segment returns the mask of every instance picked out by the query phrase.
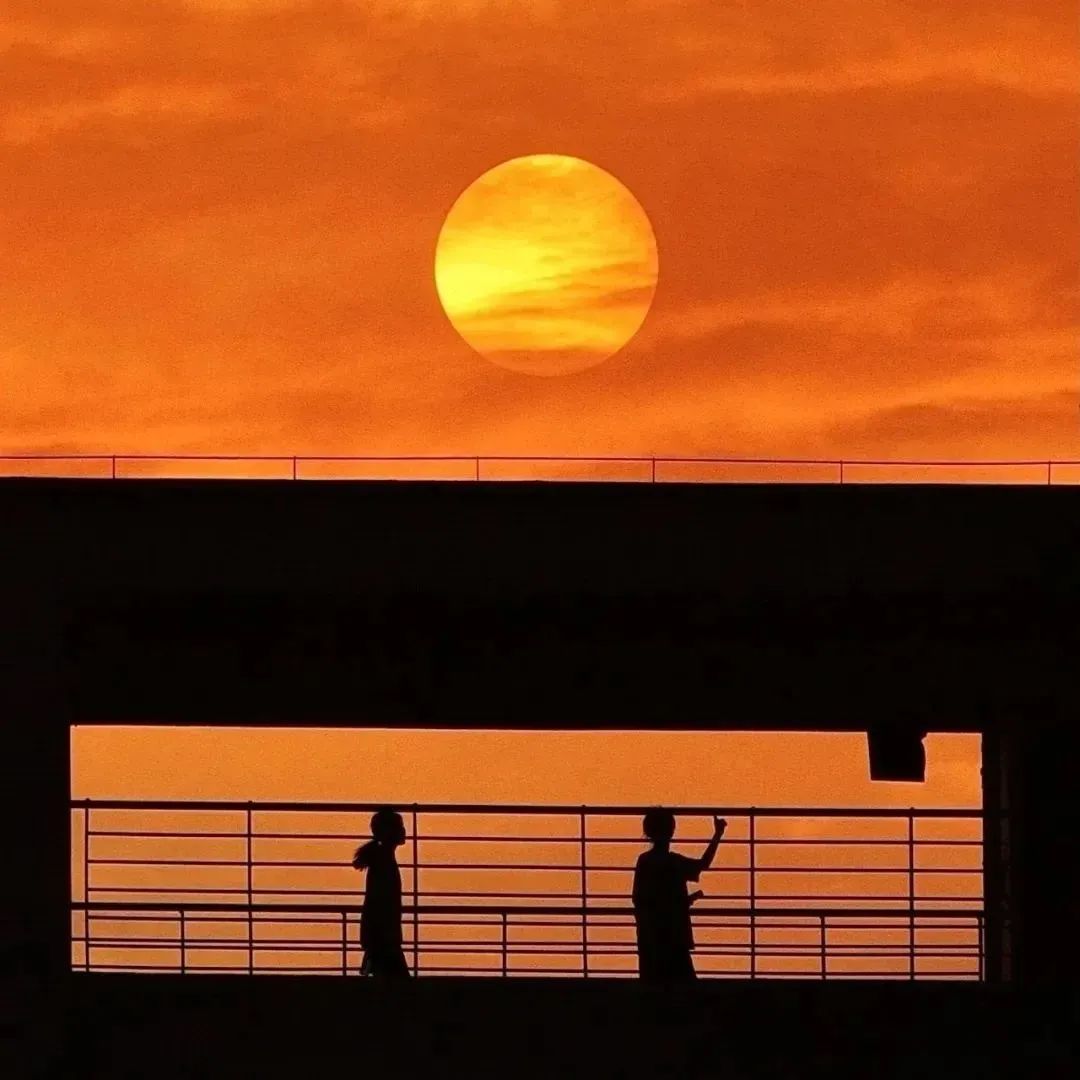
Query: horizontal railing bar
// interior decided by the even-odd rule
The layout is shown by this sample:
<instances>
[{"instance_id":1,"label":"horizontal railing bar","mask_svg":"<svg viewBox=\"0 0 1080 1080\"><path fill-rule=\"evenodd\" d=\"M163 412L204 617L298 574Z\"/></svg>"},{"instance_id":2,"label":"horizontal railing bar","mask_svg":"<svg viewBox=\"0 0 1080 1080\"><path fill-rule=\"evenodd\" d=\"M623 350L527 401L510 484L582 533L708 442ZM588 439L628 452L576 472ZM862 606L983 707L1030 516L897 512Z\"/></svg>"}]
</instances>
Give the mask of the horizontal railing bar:
<instances>
[{"instance_id":1,"label":"horizontal railing bar","mask_svg":"<svg viewBox=\"0 0 1080 1080\"><path fill-rule=\"evenodd\" d=\"M189 894L198 895L248 895L248 890L244 888L218 887L126 886L105 886L93 885L89 892L112 893ZM562 900L571 894L567 892L511 891L486 891L480 890L458 891L429 890L428 895L446 897L501 899L521 898ZM361 890L348 889L286 888L276 889L263 887L252 889L253 894L265 896L357 896ZM589 894L599 899L625 899L625 892L607 893L594 891ZM884 897L888 899L899 899L895 897Z\"/></svg>"},{"instance_id":2,"label":"horizontal railing bar","mask_svg":"<svg viewBox=\"0 0 1080 1080\"><path fill-rule=\"evenodd\" d=\"M86 835L92 837L129 838L142 838L146 837L182 839L233 839L242 841L246 839L246 832L199 832L177 831L135 830L100 830L91 828L86 831ZM258 838L275 839L321 839L323 834L283 834L277 835L260 833ZM327 835L327 839L346 840L355 840L355 834Z\"/></svg>"},{"instance_id":3,"label":"horizontal railing bar","mask_svg":"<svg viewBox=\"0 0 1080 1080\"><path fill-rule=\"evenodd\" d=\"M230 952L303 952L342 955L342 943L333 941L292 940L249 944L245 941L237 941L189 938L164 941L149 939L92 939L93 948L141 951L163 951L172 950ZM548 954L581 956L581 947L578 943L533 941L509 943L505 950L500 942L456 942L448 939L420 943L419 953L474 954L479 955L504 953L525 957ZM847 959L868 957L907 959L911 954L910 948L906 944L894 946L872 946L834 945L829 947L829 955ZM820 947L816 944L785 943L768 945L756 943L754 954L783 958L820 957ZM978 950L969 945L937 945L915 950L916 959L965 959L978 957ZM699 944L694 951L700 956L751 956L750 945L721 945ZM621 943L591 944L590 955L604 956L637 955L637 945ZM347 951L351 956L362 951L359 946L350 946Z\"/></svg>"},{"instance_id":4,"label":"horizontal railing bar","mask_svg":"<svg viewBox=\"0 0 1080 1080\"><path fill-rule=\"evenodd\" d=\"M0 453L0 460L49 460L64 461L87 460L110 461L215 461L324 462L333 461L367 463L426 462L578 463L582 464L615 463L732 464L839 465L885 467L1035 467L1080 465L1080 460L1051 458L1035 459L914 459L763 457L723 456L719 457L667 455L562 455L432 454L416 455L254 454L164 453L61 453L55 452Z\"/></svg>"},{"instance_id":5,"label":"horizontal railing bar","mask_svg":"<svg viewBox=\"0 0 1080 1080\"><path fill-rule=\"evenodd\" d=\"M898 915L896 921L889 923L874 923L861 921L857 924L826 921L827 929L834 932L864 933L871 930L904 933L910 929L909 917ZM438 926L469 930L490 930L496 933L501 927L501 918L489 921L471 921L465 918L448 918L426 917L421 924L426 928ZM561 921L520 916L511 918L507 912L507 928L520 929L546 928L575 931L580 928L568 915ZM337 929L339 913L334 913L333 919L279 918L256 920L258 926L281 926L296 924ZM978 933L981 919L932 927L920 924L917 916L916 929L925 932ZM161 916L146 917L113 915L99 917L98 923L129 923L148 922L172 926L177 918ZM737 922L721 923L715 922L697 923L700 931L749 932L749 916L744 916ZM192 925L211 924L239 927L246 925L241 920L208 914L196 916L186 914L186 922ZM760 923L771 933L778 930L789 930L810 933L819 933L820 921L802 923ZM635 928L634 919L626 918L620 922L593 923L593 929L628 930ZM72 942L85 941L86 937L72 934ZM734 918L730 916L713 916L717 918ZM590 918L595 920L595 914L590 913Z\"/></svg>"},{"instance_id":6,"label":"horizontal railing bar","mask_svg":"<svg viewBox=\"0 0 1080 1080\"><path fill-rule=\"evenodd\" d=\"M905 867L888 868L866 867L772 867L758 864L755 872L759 875L770 873L808 873L885 874L909 873L911 868ZM915 867L913 872L917 875L932 874L963 874L968 875L981 874L981 868L953 868ZM732 869L726 872L737 872ZM715 872L716 868L712 868L711 872Z\"/></svg>"},{"instance_id":7,"label":"horizontal railing bar","mask_svg":"<svg viewBox=\"0 0 1080 1080\"><path fill-rule=\"evenodd\" d=\"M199 965L188 969L187 975L231 974L239 976L251 974L276 976L340 974L340 967L329 964L321 967L297 966L274 968L254 966ZM442 977L465 976L502 978L503 974L500 966L493 964L487 967L452 966L424 968L422 975ZM909 980L909 973L886 969L878 969L828 973L828 981ZM113 971L131 973L178 972L177 965L123 964L95 963L93 971ZM531 978L541 976L557 976L573 978L580 973L573 968L530 967L507 970L506 975L512 978ZM965 972L931 971L919 973L919 979L930 981L979 981L976 974ZM818 971L809 969L805 971L758 971L756 975L776 979L795 979L818 978ZM733 971L702 972L703 977L711 979L750 980L749 970ZM635 971L615 969L603 972L601 978L627 980L638 978ZM86 972L75 969L74 975L83 976Z\"/></svg>"},{"instance_id":8,"label":"horizontal railing bar","mask_svg":"<svg viewBox=\"0 0 1080 1080\"><path fill-rule=\"evenodd\" d=\"M783 905L792 901L818 902L823 904L848 901L871 902L896 905L876 908L880 913L909 911L909 897L892 894L841 894L823 897L819 894L758 893L757 900L779 901L765 910L784 912L793 910ZM483 898L487 900L540 899L557 900L570 898L572 893L500 892L449 892L429 891L426 895L429 901L436 897L470 899ZM247 895L246 889L192 889L137 887L95 887L91 892L164 894L221 895ZM285 890L256 889L254 896L356 896L356 892L348 890L323 890L307 889ZM949 897L916 894L912 899L917 903L982 904L982 896L967 894ZM606 900L626 900L626 893L589 893L592 898ZM285 900L269 905L298 911L298 905ZM734 893L710 897L714 900L745 900ZM189 901L165 901L173 909L186 905ZM601 911L618 911L617 905L606 905L595 909ZM121 905L138 906L140 901L115 901ZM497 910L500 905L489 903L482 906L489 910ZM977 910L954 907L946 911ZM557 910L556 905L548 905L544 910ZM814 910L836 910L826 906ZM752 910L748 905L740 909L746 911ZM938 909L920 908L920 912Z\"/></svg>"},{"instance_id":9,"label":"horizontal railing bar","mask_svg":"<svg viewBox=\"0 0 1080 1080\"><path fill-rule=\"evenodd\" d=\"M316 868L351 869L350 864L343 860L252 860L249 865L247 860L100 858L84 859L85 865L116 866L169 866L210 867L215 866L265 868ZM423 862L420 868L424 870L461 871L518 871L579 872L583 869L592 872L634 873L634 866L595 863L580 864L454 863L437 863ZM756 868L757 874L778 873L902 874L906 876L912 872L909 866L886 867L776 867L759 864ZM914 874L981 874L982 868L914 867ZM750 868L742 866L714 866L703 870L701 874L747 874Z\"/></svg>"},{"instance_id":10,"label":"horizontal railing bar","mask_svg":"<svg viewBox=\"0 0 1080 1080\"><path fill-rule=\"evenodd\" d=\"M531 966L504 971L493 956L493 962L486 967L466 966L425 967L422 975L441 978L456 977L509 977L517 979L560 976L571 979L578 974L573 967L553 968ZM228 975L293 976L341 974L331 963L320 967L308 966L293 966L274 968L201 964L188 967L186 975ZM177 968L163 965L151 965L95 964L95 970L118 971L132 973L177 972ZM902 974L894 970L877 971L862 971L829 976L830 981L861 978L908 979L906 972ZM777 971L763 973L770 978L780 979L817 978L817 971ZM935 973L918 976L927 979L974 980L974 976L963 973ZM604 971L600 977L606 979L636 979L636 972L613 969ZM748 978L747 972L721 971L704 974L709 979L729 978L733 979Z\"/></svg>"},{"instance_id":11,"label":"horizontal railing bar","mask_svg":"<svg viewBox=\"0 0 1080 1080\"><path fill-rule=\"evenodd\" d=\"M250 913L256 924L279 925L293 922L340 929L341 916L350 912L335 908L324 911L325 918L320 918L318 912L296 913L292 907L281 907L281 914L264 918L260 911L249 912L246 906L231 913L213 912L202 914L193 914L185 909L185 922L190 923L216 923L246 928L246 919ZM180 905L163 908L160 914L144 914L119 912L98 914L95 920L96 925L118 922L148 922L172 924L178 914ZM97 910L97 905L93 903L88 909L92 912ZM461 920L452 920L456 926ZM485 923L477 925L495 925ZM350 925L355 925L355 919Z\"/></svg>"},{"instance_id":12,"label":"horizontal railing bar","mask_svg":"<svg viewBox=\"0 0 1080 1080\"><path fill-rule=\"evenodd\" d=\"M246 867L249 863L245 860L197 859L177 859L161 858L149 859L92 857L84 860L85 865L117 866L124 865L151 866L185 866L204 867L219 866ZM345 861L314 863L291 862L275 863L257 863L253 861L251 865L284 866L348 866Z\"/></svg>"},{"instance_id":13,"label":"horizontal railing bar","mask_svg":"<svg viewBox=\"0 0 1080 1080\"><path fill-rule=\"evenodd\" d=\"M475 931L492 931L492 937L477 939L483 943L495 944L502 922L469 923L458 920L425 919L421 925L427 930L438 927ZM507 923L508 927L517 930L553 929L571 931L579 928L573 922L549 923L524 918ZM979 941L976 937L970 941L950 942L929 941L917 944L916 951L920 954L931 948L970 950L977 956L979 952ZM856 953L875 946L894 948L905 955L911 950L908 943L893 945L889 943L831 943L828 950L849 949ZM908 927L876 924L855 927L850 925L838 927L827 924L828 931L867 932L874 929L903 934ZM631 940L634 922L628 921L612 928L627 932L618 939L607 941L591 938L589 947L605 948ZM97 945L109 940L121 942L130 941L157 941L163 948L179 944L179 938L100 937L94 936L90 940ZM730 934L748 935L749 927L745 924L733 925L711 925L698 928ZM790 940L770 943L793 948L805 948L815 953L820 952L820 942L803 942ZM978 927L950 925L935 929L956 936L962 934L978 935ZM562 938L544 943L544 939L513 938L507 947L513 949L519 944L567 944ZM185 938L190 941L234 943L239 947L247 947L246 940L238 938ZM700 941L698 947L707 949L721 943L749 949L749 940L747 936L745 941L725 942ZM781 929L819 933L818 927L785 924L779 927L770 924L769 930ZM434 939L427 936L419 943L421 949L434 942L463 944L462 939ZM192 924L221 924L221 920L210 918L191 919ZM72 944L85 944L88 940L85 935L72 935ZM348 943L348 951L360 951L360 944ZM305 924L333 929L333 923ZM323 942L331 939L305 938L309 942ZM290 920L277 925L289 925L299 920ZM261 947L263 943L255 942L252 947ZM411 945L411 938L405 937L405 943ZM575 949L580 953L580 945L575 943ZM926 932L931 929L924 926L920 930ZM169 920L170 927L175 925L175 920ZM276 941L286 941L294 939L272 939Z\"/></svg>"},{"instance_id":14,"label":"horizontal railing bar","mask_svg":"<svg viewBox=\"0 0 1080 1080\"><path fill-rule=\"evenodd\" d=\"M492 835L429 835L421 833L417 838L419 844L438 842L462 844L475 842L517 844L522 843L580 845L580 836L562 837ZM871 839L837 837L833 838L755 838L755 846L781 846L796 847L820 845L843 847L851 846L910 847L908 839L889 838ZM87 836L136 839L146 838L246 840L246 832L217 833L140 830L92 830L87 831ZM268 840L358 842L358 834L290 833L267 833L255 831L252 837L254 841ZM974 839L923 839L915 837L914 847L982 847L982 841ZM586 836L587 844L630 844L641 847L644 842L641 838L624 837ZM748 847L750 839L725 836L725 847ZM699 842L705 838L687 838L687 842Z\"/></svg>"},{"instance_id":15,"label":"horizontal railing bar","mask_svg":"<svg viewBox=\"0 0 1080 1080\"><path fill-rule=\"evenodd\" d=\"M845 901L871 902L897 905L892 908L882 906L876 911L909 911L909 897L892 894L838 894L831 896L812 894L758 893L756 899L782 902L771 906L768 910L787 911L784 903L794 901L840 902ZM555 900L572 898L571 892L549 893L523 892L445 892L432 890L424 892L426 899L432 903L436 897L462 899L482 898L486 900L538 899ZM218 888L193 889L113 886L109 887L95 887L90 891L117 894L190 894L195 897L221 895L247 895L247 890ZM351 890L292 889L288 890L258 889L253 891L255 896L328 896L351 897L359 894ZM981 895L967 894L948 896L917 894L911 899L924 903L982 903ZM626 900L626 892L612 893L589 892L592 898L606 900ZM709 899L721 901L746 901L746 897L735 894L718 894ZM297 906L286 899L270 905L295 910ZM174 908L190 901L167 901ZM615 905L605 905L597 910L618 910ZM493 910L497 905L489 903L485 907ZM740 910L751 910L748 903ZM130 901L130 905L138 905L140 901Z\"/></svg>"},{"instance_id":16,"label":"horizontal railing bar","mask_svg":"<svg viewBox=\"0 0 1080 1080\"><path fill-rule=\"evenodd\" d=\"M284 905L260 904L175 903L163 902L129 903L118 901L70 901L71 911L182 911L239 912L267 913L281 911L292 913L361 913L363 905L328 905L306 904ZM497 908L491 905L418 905L402 904L402 913L461 914L496 914L500 912L550 915L554 913L575 916L598 914L633 915L634 908L628 906L599 908L568 905L559 908L534 905L519 905ZM694 915L707 914L731 916L768 915L773 912L788 917L798 915L808 917L882 917L882 910L842 908L731 908L723 909L703 907L694 909ZM960 917L956 910L940 911L931 910L917 913L919 918ZM906 909L897 909L897 919L906 917ZM969 916L984 914L973 910Z\"/></svg>"},{"instance_id":17,"label":"horizontal railing bar","mask_svg":"<svg viewBox=\"0 0 1080 1080\"><path fill-rule=\"evenodd\" d=\"M211 894L227 895L232 894L247 895L247 888L220 887L216 888L186 887L134 886L116 886L94 885L89 888L89 892L114 893L169 893L174 894L185 893L198 895ZM353 895L356 893L345 890L333 890L334 895ZM308 895L318 895L320 890L302 890Z\"/></svg>"},{"instance_id":18,"label":"horizontal railing bar","mask_svg":"<svg viewBox=\"0 0 1080 1080\"><path fill-rule=\"evenodd\" d=\"M230 966L218 965L200 965L186 968L185 975L209 974L264 975L340 974L340 961L337 965L329 964L320 967L308 966L294 966L273 968L243 965ZM144 964L99 963L95 961L91 971L118 971L134 973L151 972L165 972L180 974L178 964L160 964L156 965ZM77 970L75 974L85 974Z\"/></svg>"},{"instance_id":19,"label":"horizontal railing bar","mask_svg":"<svg viewBox=\"0 0 1080 1080\"><path fill-rule=\"evenodd\" d=\"M439 927L467 931L491 931L490 943L497 943L502 921L472 922L463 919L429 918L419 924L425 928ZM907 920L889 924L869 923L836 925L825 919L826 930L833 933L864 933L872 929L902 935L910 930ZM517 930L548 929L573 932L581 929L569 916L561 923L526 917L512 919L508 917L507 928ZM264 927L298 925L332 931L338 929L336 922L293 919L260 921L255 924ZM809 923L769 923L760 927L772 935L779 931L790 931L805 935L820 933L820 925ZM973 923L938 926L917 925L916 929L924 933L977 934L980 927ZM246 924L211 915L185 917L185 927L207 924L240 927ZM749 930L748 920L736 923L699 925L698 929L708 932L746 934ZM151 922L174 930L179 918L129 919L111 917L98 920L106 923ZM978 942L976 938L970 941L954 942L926 941L915 946L920 950L928 948L974 948ZM117 931L113 936L116 940L127 941L151 940L163 943L179 943L180 938L124 936ZM245 937L196 938L189 933L184 938L188 941L234 942L247 947ZM600 928L617 931L628 931L634 928L635 922L628 917L624 922L602 924ZM786 944L820 951L820 941L804 942L790 939L772 944ZM874 947L873 943L853 942L838 942L828 947L860 949ZM560 939L534 939L517 937L510 939L511 944L550 942L554 944L563 943ZM594 938L590 941L600 947L621 942L631 934L621 934L616 939ZM895 943L879 942L880 947L894 948L906 953L910 947L909 941ZM341 942L336 935L332 938L308 937L299 940L310 942ZM72 942L86 942L86 932L72 935ZM295 940L275 937L261 940L266 944ZM92 936L93 942L103 942L107 937ZM433 940L444 940L426 938L421 947Z\"/></svg>"},{"instance_id":20,"label":"horizontal railing bar","mask_svg":"<svg viewBox=\"0 0 1080 1080\"><path fill-rule=\"evenodd\" d=\"M213 951L249 951L248 941L240 941L193 938L185 936L184 940L174 939L154 941L150 939L92 939L92 948L179 950L182 946L188 953L194 950ZM255 942L249 947L255 951L272 952L276 951L293 952L311 951L332 953L339 956L343 950L340 941L317 942L310 939L305 941Z\"/></svg>"},{"instance_id":21,"label":"horizontal railing bar","mask_svg":"<svg viewBox=\"0 0 1080 1080\"><path fill-rule=\"evenodd\" d=\"M157 971L177 973L178 969L177 964L124 964L94 961L92 971L120 971L136 973ZM246 973L246 969L237 968L237 973ZM85 973L76 969L75 974ZM214 970L201 968L198 970ZM232 969L218 969L223 971Z\"/></svg>"},{"instance_id":22,"label":"horizontal railing bar","mask_svg":"<svg viewBox=\"0 0 1080 1080\"><path fill-rule=\"evenodd\" d=\"M310 802L250 802L228 801L71 799L71 810L162 810L245 813L249 809L253 812L369 813L384 807L383 803ZM961 808L904 808L802 807L727 807L677 806L671 808L677 815L711 817L717 815L768 817L829 818L835 817L866 818L934 819L963 818L981 820L987 816L984 810ZM416 804L417 814L457 814L491 816L522 814L540 816L572 815L578 820L583 810L582 806L531 804ZM647 807L622 805L584 806L586 816L640 816ZM561 838L581 840L578 836Z\"/></svg>"}]
</instances>

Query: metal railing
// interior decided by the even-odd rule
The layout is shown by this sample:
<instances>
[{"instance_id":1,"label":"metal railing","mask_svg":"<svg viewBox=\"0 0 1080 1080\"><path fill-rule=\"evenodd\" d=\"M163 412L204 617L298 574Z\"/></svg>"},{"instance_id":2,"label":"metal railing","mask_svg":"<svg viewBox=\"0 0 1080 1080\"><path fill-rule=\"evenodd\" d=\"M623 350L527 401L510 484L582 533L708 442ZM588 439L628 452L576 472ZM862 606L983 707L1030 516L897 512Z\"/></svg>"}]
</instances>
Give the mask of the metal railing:
<instances>
[{"instance_id":1,"label":"metal railing","mask_svg":"<svg viewBox=\"0 0 1080 1080\"><path fill-rule=\"evenodd\" d=\"M349 864L354 846L365 838L371 805L351 803L146 802L79 800L71 802L73 846L72 961L76 970L346 974L358 970L361 879ZM715 864L702 879L707 896L691 909L697 944L694 961L703 976L755 978L982 978L983 972L982 815L972 810L888 810L744 807L720 810L730 823ZM408 839L401 853L404 944L416 974L543 975L625 977L637 973L633 913L628 905L635 856L642 848L639 808L453 805L405 806ZM680 808L675 849L700 851L713 809Z\"/></svg>"},{"instance_id":2,"label":"metal railing","mask_svg":"<svg viewBox=\"0 0 1080 1080\"><path fill-rule=\"evenodd\" d=\"M983 911L928 911L913 916L855 909L792 908L784 911L715 907L693 912L696 935L710 938L695 948L699 969L706 962L705 976L793 978L982 978ZM73 945L128 954L122 961L85 962L77 969L138 972L284 974L353 974L360 967L359 906L123 903L72 903L72 911L84 914L84 933L73 933ZM413 965L417 974L631 977L636 973L632 907L548 907L476 905L404 905L405 926L418 915L427 933L420 948L426 963ZM132 923L157 927L153 936L113 932L90 934L93 919L122 927ZM285 926L290 936L249 935L234 941L220 932L239 925L263 930ZM911 929L928 939L916 945L881 939L909 934ZM465 929L471 938L436 936L440 931ZM877 940L858 942L849 939L870 934ZM414 942L406 931L405 948L411 951ZM581 930L577 941L562 932ZM938 969L917 970L939 960ZM531 938L516 931L539 933ZM867 968L865 961L884 962Z\"/></svg>"},{"instance_id":3,"label":"metal railing","mask_svg":"<svg viewBox=\"0 0 1080 1080\"><path fill-rule=\"evenodd\" d=\"M979 483L1035 485L1080 484L1080 460L992 459L985 460L845 459L662 456L352 455L106 454L0 453L0 476L79 477L105 479L178 478L286 479L290 480L355 479L502 481L514 480L613 481L656 483L716 483L767 482L833 484L888 483Z\"/></svg>"}]
</instances>

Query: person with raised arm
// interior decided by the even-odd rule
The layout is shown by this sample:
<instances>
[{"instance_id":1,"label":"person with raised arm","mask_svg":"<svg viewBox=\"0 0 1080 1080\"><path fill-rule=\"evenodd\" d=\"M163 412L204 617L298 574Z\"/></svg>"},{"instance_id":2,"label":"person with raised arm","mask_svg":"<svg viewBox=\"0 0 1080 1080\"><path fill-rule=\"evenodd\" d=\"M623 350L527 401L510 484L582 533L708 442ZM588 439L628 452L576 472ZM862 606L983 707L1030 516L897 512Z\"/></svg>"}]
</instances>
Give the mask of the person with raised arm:
<instances>
[{"instance_id":1,"label":"person with raised arm","mask_svg":"<svg viewBox=\"0 0 1080 1080\"><path fill-rule=\"evenodd\" d=\"M704 893L687 894L687 882L697 882L703 872L711 866L727 825L724 819L713 816L714 833L701 857L697 859L669 850L676 826L674 814L668 809L653 808L644 815L642 830L653 846L638 857L634 875L633 898L639 960L639 973L642 980L653 983L683 982L696 979L691 955L694 945L689 906Z\"/></svg>"}]
</instances>

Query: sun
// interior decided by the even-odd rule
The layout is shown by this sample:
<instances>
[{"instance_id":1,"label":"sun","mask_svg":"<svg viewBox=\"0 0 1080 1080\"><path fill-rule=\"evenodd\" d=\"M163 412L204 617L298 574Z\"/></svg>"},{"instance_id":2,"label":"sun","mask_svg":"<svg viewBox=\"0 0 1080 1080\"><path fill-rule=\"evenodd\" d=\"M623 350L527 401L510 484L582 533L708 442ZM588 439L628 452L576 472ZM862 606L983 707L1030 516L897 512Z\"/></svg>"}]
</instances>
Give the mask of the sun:
<instances>
[{"instance_id":1,"label":"sun","mask_svg":"<svg viewBox=\"0 0 1080 1080\"><path fill-rule=\"evenodd\" d=\"M439 299L452 325L470 346L489 360L504 367L534 375L552 376L581 371L608 359L626 345L643 324L654 297L658 274L657 243L647 214L632 193L609 172L572 156L540 154L510 159L478 177L453 204L440 231L435 254L434 278Z\"/></svg>"}]
</instances>

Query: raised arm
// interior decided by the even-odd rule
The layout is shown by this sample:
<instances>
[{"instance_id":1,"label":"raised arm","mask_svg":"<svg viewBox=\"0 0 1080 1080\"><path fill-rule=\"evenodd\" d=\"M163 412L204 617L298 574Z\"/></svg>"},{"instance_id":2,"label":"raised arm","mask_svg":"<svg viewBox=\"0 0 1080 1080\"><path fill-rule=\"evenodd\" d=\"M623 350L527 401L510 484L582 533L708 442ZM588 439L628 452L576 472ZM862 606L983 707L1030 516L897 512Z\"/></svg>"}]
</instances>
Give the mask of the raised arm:
<instances>
[{"instance_id":1,"label":"raised arm","mask_svg":"<svg viewBox=\"0 0 1080 1080\"><path fill-rule=\"evenodd\" d=\"M719 845L727 826L727 820L714 816L714 833L699 862L699 873L709 869L715 857Z\"/></svg>"}]
</instances>

